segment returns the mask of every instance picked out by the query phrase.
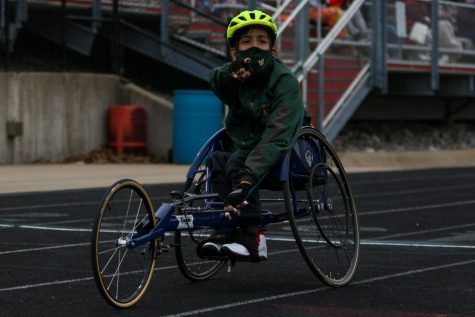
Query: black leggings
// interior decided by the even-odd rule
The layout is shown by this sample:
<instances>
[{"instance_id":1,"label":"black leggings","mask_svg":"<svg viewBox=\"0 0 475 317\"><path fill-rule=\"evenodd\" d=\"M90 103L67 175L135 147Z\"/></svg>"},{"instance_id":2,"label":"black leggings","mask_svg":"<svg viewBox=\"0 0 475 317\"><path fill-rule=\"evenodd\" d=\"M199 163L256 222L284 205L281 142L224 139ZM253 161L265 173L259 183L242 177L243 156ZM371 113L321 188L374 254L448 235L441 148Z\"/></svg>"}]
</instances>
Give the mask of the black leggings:
<instances>
[{"instance_id":1,"label":"black leggings","mask_svg":"<svg viewBox=\"0 0 475 317\"><path fill-rule=\"evenodd\" d=\"M218 151L213 153L211 158L212 168L211 179L212 192L218 193L222 201L225 198L240 181L242 176L241 172L244 166L245 161L250 151L241 151L232 152L222 152ZM248 204L240 208L240 215L237 219L238 229L229 238L244 245L249 249L253 257L257 255L257 247L256 236L261 218L261 208L259 198L259 192L256 187L246 199Z\"/></svg>"}]
</instances>

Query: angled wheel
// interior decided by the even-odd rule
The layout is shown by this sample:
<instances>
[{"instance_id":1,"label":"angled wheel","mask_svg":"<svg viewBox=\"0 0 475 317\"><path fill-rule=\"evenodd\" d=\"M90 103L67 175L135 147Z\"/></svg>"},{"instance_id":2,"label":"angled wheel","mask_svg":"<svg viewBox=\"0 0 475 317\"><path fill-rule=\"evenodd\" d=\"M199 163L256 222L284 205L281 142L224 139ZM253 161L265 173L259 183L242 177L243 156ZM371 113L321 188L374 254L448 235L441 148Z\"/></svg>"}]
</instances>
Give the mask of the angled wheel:
<instances>
[{"instance_id":1,"label":"angled wheel","mask_svg":"<svg viewBox=\"0 0 475 317\"><path fill-rule=\"evenodd\" d=\"M347 177L343 167L337 155L320 132L312 128L303 128L289 160L289 176L284 189L289 215L289 220L295 239L303 257L310 269L321 280L328 285L338 287L348 284L354 276L357 267L359 254L359 231L356 210Z\"/></svg>"},{"instance_id":2,"label":"angled wheel","mask_svg":"<svg viewBox=\"0 0 475 317\"><path fill-rule=\"evenodd\" d=\"M175 253L178 267L184 276L191 281L200 281L208 279L217 273L223 266L225 262L203 259L198 256L197 249L198 244L214 233L214 229L208 228L190 228L179 231L175 231ZM203 158L192 177L188 177L185 186L185 193L200 194L207 193L208 185L208 176L210 172L209 167L205 165L211 151ZM204 201L195 201L193 207L200 205L204 206Z\"/></svg>"},{"instance_id":3,"label":"angled wheel","mask_svg":"<svg viewBox=\"0 0 475 317\"><path fill-rule=\"evenodd\" d=\"M103 298L110 304L117 308L125 308L130 307L137 303L144 294L151 280L155 264L155 240L134 248L127 248L126 243L133 235L147 233L156 223L153 206L149 197L141 185L132 180L125 179L117 182L106 192L100 211L96 218L92 232L91 251L92 264L95 281Z\"/></svg>"}]
</instances>

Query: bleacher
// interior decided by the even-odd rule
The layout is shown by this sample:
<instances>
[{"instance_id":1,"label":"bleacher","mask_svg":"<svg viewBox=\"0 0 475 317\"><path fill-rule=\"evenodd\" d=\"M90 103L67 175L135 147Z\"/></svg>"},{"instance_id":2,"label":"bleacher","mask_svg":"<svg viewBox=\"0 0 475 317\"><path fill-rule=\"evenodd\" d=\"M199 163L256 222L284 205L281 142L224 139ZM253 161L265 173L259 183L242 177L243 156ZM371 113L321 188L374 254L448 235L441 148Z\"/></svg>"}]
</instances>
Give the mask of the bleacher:
<instances>
[{"instance_id":1,"label":"bleacher","mask_svg":"<svg viewBox=\"0 0 475 317\"><path fill-rule=\"evenodd\" d=\"M315 121L332 141L368 96L374 95L427 96L439 95L470 98L474 96L475 52L472 40L462 36L462 29L457 29L459 12L469 10L475 15L475 5L440 0L438 8L433 6L433 1L376 1L354 0L333 28L309 21L309 7L315 3L307 0L265 1L134 0L1 0L0 37L4 70L8 70L8 64L21 49L22 32L56 45L59 59L103 61L105 55L110 72L117 73L146 85L186 87L206 87L207 76L210 69L226 61L224 34L228 19L240 10L254 6L272 14L282 29L277 45L280 57L294 70L301 80L307 107ZM409 4L415 2L425 5L430 19L424 26L425 34L416 33L409 25ZM368 30L366 37L351 35L351 25L358 18L363 19ZM454 26L456 43L463 43L458 47L449 47L450 42L441 36L447 23ZM152 69L161 76L147 72ZM442 18L439 12L448 12Z\"/></svg>"}]
</instances>

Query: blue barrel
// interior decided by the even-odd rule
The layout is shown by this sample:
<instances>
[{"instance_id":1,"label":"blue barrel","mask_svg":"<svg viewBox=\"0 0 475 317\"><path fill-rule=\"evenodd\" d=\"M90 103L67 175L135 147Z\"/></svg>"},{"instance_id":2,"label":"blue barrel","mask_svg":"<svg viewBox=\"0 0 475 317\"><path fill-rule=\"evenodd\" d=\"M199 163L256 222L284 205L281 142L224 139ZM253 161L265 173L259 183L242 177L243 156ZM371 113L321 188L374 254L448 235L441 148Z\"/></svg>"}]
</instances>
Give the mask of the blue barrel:
<instances>
[{"instance_id":1,"label":"blue barrel","mask_svg":"<svg viewBox=\"0 0 475 317\"><path fill-rule=\"evenodd\" d=\"M201 147L206 141L212 135L222 127L222 104L212 91L202 90L175 90L174 96L173 133L173 147L172 152L173 162L181 164L188 164L192 162Z\"/></svg>"}]
</instances>

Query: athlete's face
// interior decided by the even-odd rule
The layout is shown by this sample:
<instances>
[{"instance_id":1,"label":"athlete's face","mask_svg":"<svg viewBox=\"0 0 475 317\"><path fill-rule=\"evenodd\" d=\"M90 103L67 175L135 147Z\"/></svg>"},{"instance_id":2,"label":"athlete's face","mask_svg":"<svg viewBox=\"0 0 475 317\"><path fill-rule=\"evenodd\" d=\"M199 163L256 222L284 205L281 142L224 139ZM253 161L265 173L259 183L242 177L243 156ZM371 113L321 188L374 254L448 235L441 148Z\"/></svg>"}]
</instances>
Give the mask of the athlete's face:
<instances>
[{"instance_id":1,"label":"athlete's face","mask_svg":"<svg viewBox=\"0 0 475 317\"><path fill-rule=\"evenodd\" d=\"M237 44L237 48L231 48L230 53L232 58L235 59L237 51L244 51L250 48L255 47L263 50L267 50L271 49L271 40L268 33L264 30L259 28L254 28L256 29L251 29L246 33L241 36ZM275 50L276 49L272 48L272 52L275 58Z\"/></svg>"}]
</instances>

